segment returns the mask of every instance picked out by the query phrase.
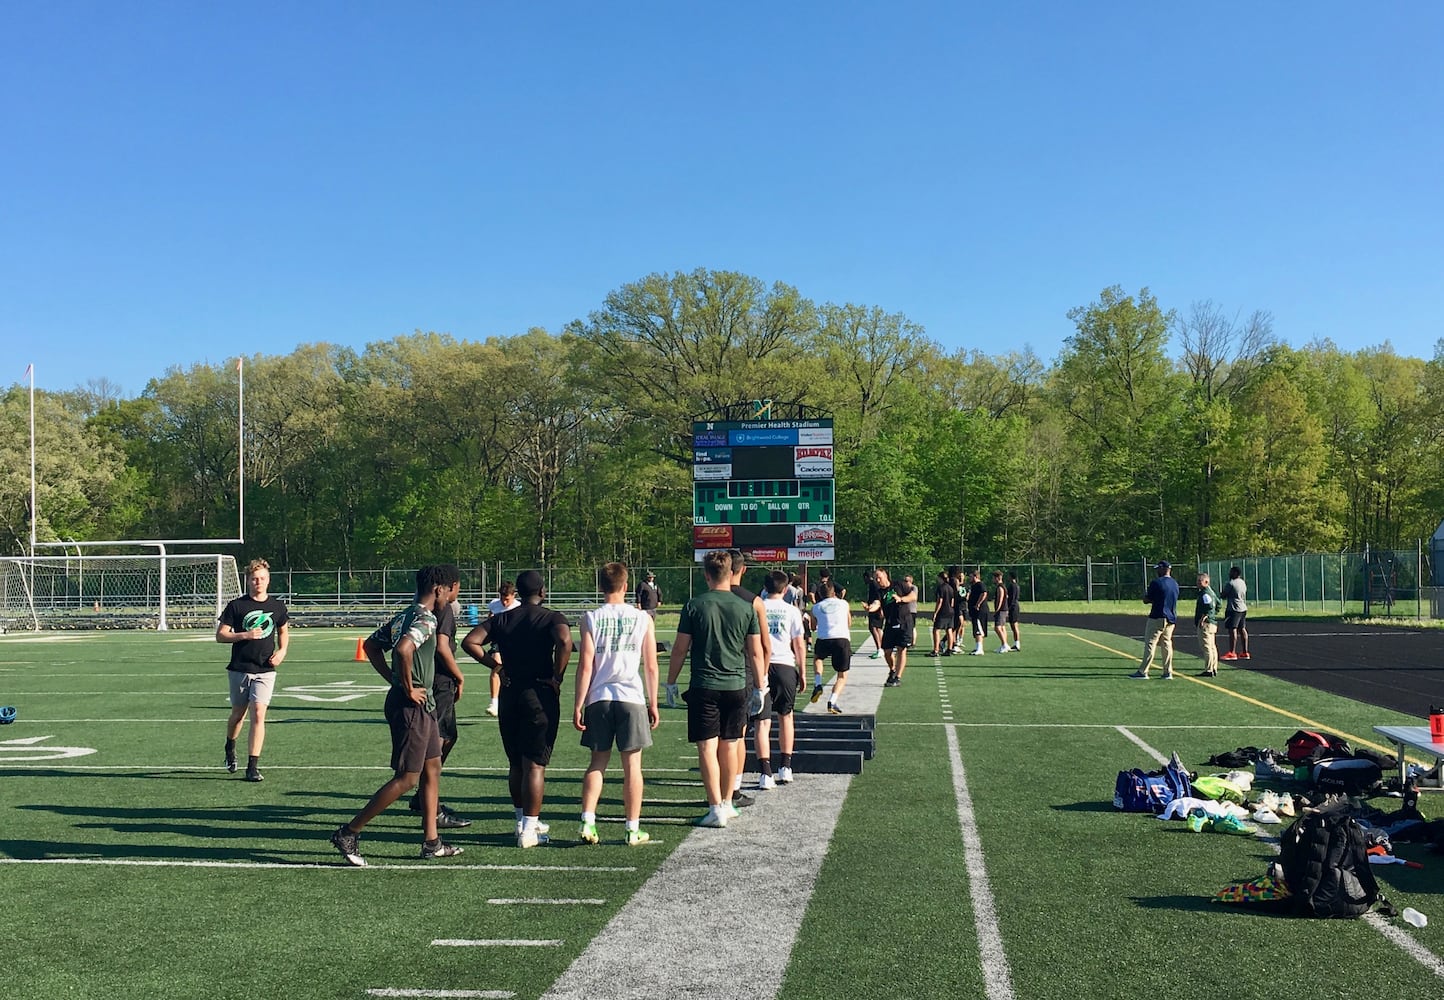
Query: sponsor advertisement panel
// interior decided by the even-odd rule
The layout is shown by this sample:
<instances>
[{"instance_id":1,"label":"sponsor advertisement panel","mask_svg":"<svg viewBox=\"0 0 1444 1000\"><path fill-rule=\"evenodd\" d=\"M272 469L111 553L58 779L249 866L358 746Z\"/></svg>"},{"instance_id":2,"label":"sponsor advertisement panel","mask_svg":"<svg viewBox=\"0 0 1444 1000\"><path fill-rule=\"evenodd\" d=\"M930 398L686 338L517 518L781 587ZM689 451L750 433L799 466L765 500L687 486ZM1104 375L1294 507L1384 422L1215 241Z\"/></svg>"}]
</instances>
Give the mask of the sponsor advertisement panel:
<instances>
[{"instance_id":1,"label":"sponsor advertisement panel","mask_svg":"<svg viewBox=\"0 0 1444 1000\"><path fill-rule=\"evenodd\" d=\"M732 475L732 466L728 464L699 464L693 466L694 480L714 481L722 481L730 479Z\"/></svg>"}]
</instances>

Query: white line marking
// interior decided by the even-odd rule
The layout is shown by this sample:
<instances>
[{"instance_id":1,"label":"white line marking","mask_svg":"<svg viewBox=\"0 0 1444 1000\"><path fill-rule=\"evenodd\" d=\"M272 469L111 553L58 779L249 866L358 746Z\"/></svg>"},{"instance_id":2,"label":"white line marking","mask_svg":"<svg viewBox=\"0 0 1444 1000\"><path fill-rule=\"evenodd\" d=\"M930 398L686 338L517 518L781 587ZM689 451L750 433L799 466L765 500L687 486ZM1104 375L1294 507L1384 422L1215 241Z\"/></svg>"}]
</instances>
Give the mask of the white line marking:
<instances>
[{"instance_id":1,"label":"white line marking","mask_svg":"<svg viewBox=\"0 0 1444 1000\"><path fill-rule=\"evenodd\" d=\"M1119 733L1136 745L1160 764L1167 764L1169 758L1163 755L1125 727L1120 725L1115 727Z\"/></svg>"},{"instance_id":2,"label":"white line marking","mask_svg":"<svg viewBox=\"0 0 1444 1000\"><path fill-rule=\"evenodd\" d=\"M367 996L384 997L449 998L484 998L484 1000L508 1000L515 996L515 992L494 990L454 990L387 988L375 988L366 990Z\"/></svg>"},{"instance_id":3,"label":"white line marking","mask_svg":"<svg viewBox=\"0 0 1444 1000\"><path fill-rule=\"evenodd\" d=\"M967 872L986 995L991 1000L1011 1000L1014 996L1009 965L1003 947L980 839L961 757L956 729L948 726L945 730L959 820L964 844L964 859Z\"/></svg>"},{"instance_id":4,"label":"white line marking","mask_svg":"<svg viewBox=\"0 0 1444 1000\"><path fill-rule=\"evenodd\" d=\"M616 867L482 864L368 864L361 870L337 861L331 864L305 863L197 861L145 859L55 858L28 859L20 858L0 858L0 864L21 865L74 865L130 867L183 867L237 869L290 869L332 871L347 871L368 870L422 872L427 871L458 871L462 870L485 871L620 873L636 872L635 866L620 866Z\"/></svg>"},{"instance_id":5,"label":"white line marking","mask_svg":"<svg viewBox=\"0 0 1444 1000\"><path fill-rule=\"evenodd\" d=\"M437 939L431 942L432 946L447 947L558 947L564 945L564 940L559 939Z\"/></svg>"},{"instance_id":6,"label":"white line marking","mask_svg":"<svg viewBox=\"0 0 1444 1000\"><path fill-rule=\"evenodd\" d=\"M606 901L602 899L592 898L491 898L486 901L490 905L583 905L598 906L605 905Z\"/></svg>"},{"instance_id":7,"label":"white line marking","mask_svg":"<svg viewBox=\"0 0 1444 1000\"><path fill-rule=\"evenodd\" d=\"M224 766L177 764L74 765L53 763L44 764L10 764L0 763L0 768L7 770L42 769L50 770L107 771L162 771L191 772L224 771ZM266 771L354 771L394 773L390 767L365 765L278 765L266 764ZM448 766L447 771L458 773L504 773L509 769L500 767L484 767ZM646 773L692 773L696 769L686 768L648 768ZM566 768L560 767L547 767L548 773L586 773L587 767Z\"/></svg>"}]
</instances>

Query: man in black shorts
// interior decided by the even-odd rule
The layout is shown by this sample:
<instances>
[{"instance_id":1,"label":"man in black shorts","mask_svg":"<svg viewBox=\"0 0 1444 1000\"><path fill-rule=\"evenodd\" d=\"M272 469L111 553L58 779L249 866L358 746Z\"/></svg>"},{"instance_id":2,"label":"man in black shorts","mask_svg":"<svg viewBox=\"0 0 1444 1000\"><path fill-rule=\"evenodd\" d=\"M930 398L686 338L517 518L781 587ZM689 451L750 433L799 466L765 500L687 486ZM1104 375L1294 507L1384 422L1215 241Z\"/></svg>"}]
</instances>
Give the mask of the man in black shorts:
<instances>
[{"instance_id":1,"label":"man in black shorts","mask_svg":"<svg viewBox=\"0 0 1444 1000\"><path fill-rule=\"evenodd\" d=\"M883 630L885 622L881 607L881 597L885 586L879 582L877 569L866 573L867 597L864 606L868 616L867 623L870 634L874 642L875 650L869 655L869 659L878 659L882 653Z\"/></svg>"},{"instance_id":2,"label":"man in black shorts","mask_svg":"<svg viewBox=\"0 0 1444 1000\"><path fill-rule=\"evenodd\" d=\"M905 668L907 651L911 647L915 621L912 601L916 596L916 588L906 582L894 585L887 570L879 568L875 572L875 578L882 591L876 606L884 621L881 645L889 670L884 687L899 687ZM869 614L873 613L875 607L869 606Z\"/></svg>"},{"instance_id":3,"label":"man in black shorts","mask_svg":"<svg viewBox=\"0 0 1444 1000\"><path fill-rule=\"evenodd\" d=\"M548 842L548 828L539 820L545 792L545 772L555 743L560 717L559 692L573 648L570 626L564 614L544 607L544 582L541 573L529 569L518 576L516 583L520 606L476 625L462 642L462 648L478 662L487 663L490 655L484 646L493 641L503 663L498 725L509 764L509 790L518 816L517 847L531 848Z\"/></svg>"},{"instance_id":4,"label":"man in black shorts","mask_svg":"<svg viewBox=\"0 0 1444 1000\"><path fill-rule=\"evenodd\" d=\"M1008 619L1012 637L1011 650L1016 651L1021 651L1019 629L1020 597L1020 588L1016 571L1010 571L1006 590Z\"/></svg>"},{"instance_id":5,"label":"man in black shorts","mask_svg":"<svg viewBox=\"0 0 1444 1000\"><path fill-rule=\"evenodd\" d=\"M411 605L364 641L364 649L375 670L392 684L383 709L391 731L393 778L379 788L359 813L332 833L331 842L349 864L365 866L358 844L359 835L366 825L404 794L420 784L424 841L419 855L426 859L455 856L462 850L440 840L436 824L442 741L435 720L432 690L438 609L450 601L451 587L443 584L440 566L425 566L416 572L417 593ZM393 656L388 666L382 651L389 648Z\"/></svg>"},{"instance_id":6,"label":"man in black shorts","mask_svg":"<svg viewBox=\"0 0 1444 1000\"><path fill-rule=\"evenodd\" d=\"M433 684L433 697L436 705L435 714L441 739L441 765L443 769L458 737L455 706L462 696L464 678L455 660L456 640L456 603L460 588L460 570L453 564L444 564L439 567L443 581L450 589L450 598L437 614L436 671ZM470 820L464 819L444 803L438 802L437 827L445 829L463 828L470 825ZM419 792L410 801L410 810L419 814L423 809Z\"/></svg>"},{"instance_id":7,"label":"man in black shorts","mask_svg":"<svg viewBox=\"0 0 1444 1000\"><path fill-rule=\"evenodd\" d=\"M971 571L971 580L966 601L966 605L976 647L969 655L984 655L984 640L987 632L988 604L987 587L982 583L980 570L975 569Z\"/></svg>"},{"instance_id":8,"label":"man in black shorts","mask_svg":"<svg viewBox=\"0 0 1444 1000\"><path fill-rule=\"evenodd\" d=\"M758 708L768 683L758 616L750 604L731 594L732 558L726 551L708 551L702 562L708 590L688 601L680 615L677 638L671 651L667 683L676 684L685 658L690 660L690 685L684 696L688 709L688 740L697 746L699 768L709 806L708 812L696 822L700 826L720 828L739 813L729 797L736 778L736 747L742 737L750 701ZM748 696L749 676L753 692Z\"/></svg>"},{"instance_id":9,"label":"man in black shorts","mask_svg":"<svg viewBox=\"0 0 1444 1000\"><path fill-rule=\"evenodd\" d=\"M955 593L946 570L940 570L935 585L935 606L932 623L932 651L926 655L936 657L950 653L955 638L954 627L954 601Z\"/></svg>"}]
</instances>

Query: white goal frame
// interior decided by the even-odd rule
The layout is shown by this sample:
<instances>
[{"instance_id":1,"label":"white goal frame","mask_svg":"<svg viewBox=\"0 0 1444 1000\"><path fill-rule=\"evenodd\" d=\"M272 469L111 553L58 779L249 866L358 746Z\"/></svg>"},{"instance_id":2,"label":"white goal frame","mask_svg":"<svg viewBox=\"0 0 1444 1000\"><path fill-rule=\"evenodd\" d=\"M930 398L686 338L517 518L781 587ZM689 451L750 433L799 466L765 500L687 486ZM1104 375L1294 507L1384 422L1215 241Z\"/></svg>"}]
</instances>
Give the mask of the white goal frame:
<instances>
[{"instance_id":1,"label":"white goal frame","mask_svg":"<svg viewBox=\"0 0 1444 1000\"><path fill-rule=\"evenodd\" d=\"M37 631L47 628L152 628L162 632L174 625L212 627L227 603L243 593L235 557L228 554L161 554L150 555L85 555L0 557L0 618L9 618Z\"/></svg>"}]
</instances>

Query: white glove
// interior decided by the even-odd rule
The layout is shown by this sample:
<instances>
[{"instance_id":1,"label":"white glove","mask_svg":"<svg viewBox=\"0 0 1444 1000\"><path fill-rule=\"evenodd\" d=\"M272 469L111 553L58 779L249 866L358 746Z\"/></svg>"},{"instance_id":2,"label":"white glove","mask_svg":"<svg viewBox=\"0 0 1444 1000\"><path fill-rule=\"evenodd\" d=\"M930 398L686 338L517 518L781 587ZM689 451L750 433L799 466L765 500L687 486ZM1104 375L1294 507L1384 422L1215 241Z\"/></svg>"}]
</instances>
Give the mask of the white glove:
<instances>
[{"instance_id":1,"label":"white glove","mask_svg":"<svg viewBox=\"0 0 1444 1000\"><path fill-rule=\"evenodd\" d=\"M750 693L747 705L747 716L751 718L761 714L765 705L768 688L763 687L761 688L753 688Z\"/></svg>"}]
</instances>

